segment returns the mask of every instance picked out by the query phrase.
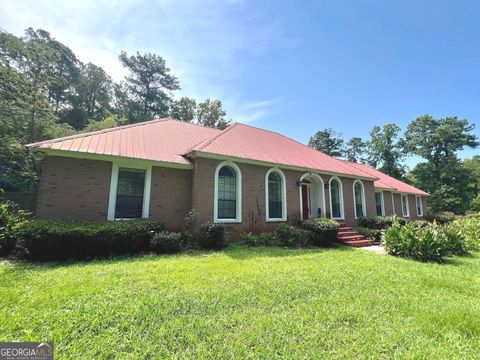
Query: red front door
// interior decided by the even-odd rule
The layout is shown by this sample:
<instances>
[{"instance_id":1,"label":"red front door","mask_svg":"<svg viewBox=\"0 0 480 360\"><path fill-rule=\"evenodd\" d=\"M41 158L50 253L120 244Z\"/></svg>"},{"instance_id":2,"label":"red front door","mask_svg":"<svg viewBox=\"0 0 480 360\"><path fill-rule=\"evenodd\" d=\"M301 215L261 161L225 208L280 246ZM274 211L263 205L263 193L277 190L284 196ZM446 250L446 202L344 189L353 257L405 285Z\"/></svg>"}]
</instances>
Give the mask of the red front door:
<instances>
[{"instance_id":1,"label":"red front door","mask_svg":"<svg viewBox=\"0 0 480 360\"><path fill-rule=\"evenodd\" d=\"M307 185L303 185L301 186L302 198L302 219L305 220L309 218L309 190Z\"/></svg>"}]
</instances>

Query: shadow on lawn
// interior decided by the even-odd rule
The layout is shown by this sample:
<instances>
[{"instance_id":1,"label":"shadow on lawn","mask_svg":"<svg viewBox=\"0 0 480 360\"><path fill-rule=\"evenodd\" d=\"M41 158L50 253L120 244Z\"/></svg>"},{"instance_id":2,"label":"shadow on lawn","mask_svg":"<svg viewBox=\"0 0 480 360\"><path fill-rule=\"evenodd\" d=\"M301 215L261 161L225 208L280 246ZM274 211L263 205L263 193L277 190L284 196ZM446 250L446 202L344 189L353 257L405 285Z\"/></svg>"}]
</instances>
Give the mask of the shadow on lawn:
<instances>
[{"instance_id":1,"label":"shadow on lawn","mask_svg":"<svg viewBox=\"0 0 480 360\"><path fill-rule=\"evenodd\" d=\"M234 259L245 260L257 258L280 257L286 257L303 256L311 254L316 254L334 251L350 252L354 249L341 246L319 247L314 247L294 249L283 247L269 247L265 246L257 247L249 247L242 245L233 245L225 250L225 255L226 255Z\"/></svg>"}]
</instances>

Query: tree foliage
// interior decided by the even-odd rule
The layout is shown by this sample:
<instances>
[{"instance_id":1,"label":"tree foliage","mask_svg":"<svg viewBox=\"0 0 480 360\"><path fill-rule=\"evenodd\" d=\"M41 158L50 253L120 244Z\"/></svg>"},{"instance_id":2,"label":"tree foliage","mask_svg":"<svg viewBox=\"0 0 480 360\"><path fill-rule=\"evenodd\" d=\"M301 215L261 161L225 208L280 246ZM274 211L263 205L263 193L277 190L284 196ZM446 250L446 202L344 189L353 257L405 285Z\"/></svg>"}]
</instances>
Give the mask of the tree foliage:
<instances>
[{"instance_id":1,"label":"tree foliage","mask_svg":"<svg viewBox=\"0 0 480 360\"><path fill-rule=\"evenodd\" d=\"M344 144L343 134L337 133L331 128L327 128L314 134L315 135L309 139L308 146L309 146L328 155L339 158L343 156L344 152L343 148Z\"/></svg>"},{"instance_id":2,"label":"tree foliage","mask_svg":"<svg viewBox=\"0 0 480 360\"><path fill-rule=\"evenodd\" d=\"M367 150L368 143L363 141L360 137L352 137L346 144L344 155L345 159L352 162L361 163L365 163L366 161L365 155Z\"/></svg>"},{"instance_id":3,"label":"tree foliage","mask_svg":"<svg viewBox=\"0 0 480 360\"><path fill-rule=\"evenodd\" d=\"M368 154L368 163L386 174L399 179L403 177L405 171L402 162L405 156L403 141L399 135L401 128L395 124L385 124L382 129L380 126L376 126L371 130L370 135Z\"/></svg>"},{"instance_id":4,"label":"tree foliage","mask_svg":"<svg viewBox=\"0 0 480 360\"><path fill-rule=\"evenodd\" d=\"M73 51L53 37L45 30L28 28L22 38L0 30L0 180L13 184L18 188L33 190L37 179L35 160L24 146L29 143L82 132L98 130L160 117L170 116L212 127L224 128L229 124L221 102L209 99L201 103L189 98L174 99L174 92L180 89L179 81L170 71L162 57L152 53L130 55L122 51L119 58L121 62L130 72L124 81L115 84L105 70L92 63L83 64L77 58Z\"/></svg>"}]
</instances>

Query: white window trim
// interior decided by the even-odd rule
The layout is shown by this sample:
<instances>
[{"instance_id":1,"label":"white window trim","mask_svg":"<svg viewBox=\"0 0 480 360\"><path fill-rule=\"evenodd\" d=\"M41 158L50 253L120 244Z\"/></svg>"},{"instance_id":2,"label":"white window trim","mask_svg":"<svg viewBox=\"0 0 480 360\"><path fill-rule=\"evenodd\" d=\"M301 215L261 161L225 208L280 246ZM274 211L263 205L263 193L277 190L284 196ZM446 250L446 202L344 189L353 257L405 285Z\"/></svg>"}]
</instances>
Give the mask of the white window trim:
<instances>
[{"instance_id":1,"label":"white window trim","mask_svg":"<svg viewBox=\"0 0 480 360\"><path fill-rule=\"evenodd\" d=\"M213 218L214 223L242 223L242 176L240 168L234 163L230 161L223 161L216 166L214 177L214 220ZM232 168L236 173L237 178L236 179L236 219L218 219L218 177L220 169L224 166L228 166Z\"/></svg>"},{"instance_id":2,"label":"white window trim","mask_svg":"<svg viewBox=\"0 0 480 360\"><path fill-rule=\"evenodd\" d=\"M287 221L287 207L286 184L286 178L283 172L278 168L272 168L267 171L265 178L265 200L266 218L266 222L274 222ZM268 176L273 172L277 173L280 177L282 182L281 191L282 189L282 218L269 218L269 199Z\"/></svg>"},{"instance_id":3,"label":"white window trim","mask_svg":"<svg viewBox=\"0 0 480 360\"><path fill-rule=\"evenodd\" d=\"M381 212L382 216L385 216L385 212L384 199L384 195L383 191L378 191L376 192L375 193L375 194L379 193L380 194L381 202ZM375 199L375 203L376 205L376 201Z\"/></svg>"},{"instance_id":4,"label":"white window trim","mask_svg":"<svg viewBox=\"0 0 480 360\"><path fill-rule=\"evenodd\" d=\"M143 199L142 214L142 218L149 218L150 201L151 191L152 169L152 165L145 165L137 163L134 161L124 160L126 161L118 161L112 162L112 169L110 187L108 209L107 216L107 220L123 220L115 217L116 203L118 183L119 168L126 168L141 169L145 170L145 178Z\"/></svg>"},{"instance_id":5,"label":"white window trim","mask_svg":"<svg viewBox=\"0 0 480 360\"><path fill-rule=\"evenodd\" d=\"M415 198L415 203L417 215L419 217L423 217L423 206L422 197L418 195L416 195ZM420 213L418 212L417 199L419 199L420 203Z\"/></svg>"},{"instance_id":6,"label":"white window trim","mask_svg":"<svg viewBox=\"0 0 480 360\"><path fill-rule=\"evenodd\" d=\"M409 201L408 194L401 194L401 198L402 214L403 217L410 217L409 208ZM403 198L406 197L406 206L407 212L406 215L403 211Z\"/></svg>"},{"instance_id":7,"label":"white window trim","mask_svg":"<svg viewBox=\"0 0 480 360\"><path fill-rule=\"evenodd\" d=\"M329 181L329 185L330 209L330 213L331 219L336 220L344 220L344 205L343 190L343 186L342 182L338 177L334 176L332 176ZM334 179L338 181L339 182L340 200L340 208L341 216L339 217L333 217L332 204L331 183Z\"/></svg>"},{"instance_id":8,"label":"white window trim","mask_svg":"<svg viewBox=\"0 0 480 360\"><path fill-rule=\"evenodd\" d=\"M362 197L362 208L364 215L362 216L366 216L366 209L365 190L364 185L362 181L358 179L353 182L352 190L353 188L353 195L354 209L354 213L355 219L356 219L360 218L357 215L356 210L356 206L355 187L356 183L359 183L361 187L362 191L361 193Z\"/></svg>"}]
</instances>

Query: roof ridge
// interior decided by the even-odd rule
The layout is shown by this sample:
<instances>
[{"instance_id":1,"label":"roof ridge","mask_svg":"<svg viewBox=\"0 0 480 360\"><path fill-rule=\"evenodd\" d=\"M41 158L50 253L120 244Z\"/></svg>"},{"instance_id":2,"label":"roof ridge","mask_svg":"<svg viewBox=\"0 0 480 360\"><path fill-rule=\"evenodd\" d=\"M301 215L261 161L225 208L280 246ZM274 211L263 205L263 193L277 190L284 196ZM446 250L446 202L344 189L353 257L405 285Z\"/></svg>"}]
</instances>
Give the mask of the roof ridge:
<instances>
[{"instance_id":1,"label":"roof ridge","mask_svg":"<svg viewBox=\"0 0 480 360\"><path fill-rule=\"evenodd\" d=\"M141 122L137 123L124 125L112 128L109 128L90 132L78 134L57 138L42 141L28 144L25 146L29 147L33 147L45 144L51 144L62 141L75 139L82 138L94 135L102 134L120 130L133 127L142 126L154 123L162 122L172 120L179 121L171 118L162 118L160 119L155 119Z\"/></svg>"},{"instance_id":2,"label":"roof ridge","mask_svg":"<svg viewBox=\"0 0 480 360\"><path fill-rule=\"evenodd\" d=\"M199 143L194 146L187 151L186 154L187 154L193 151L200 151L204 148L209 145L218 138L226 133L239 124L240 123L235 122L229 126L210 138Z\"/></svg>"}]
</instances>

